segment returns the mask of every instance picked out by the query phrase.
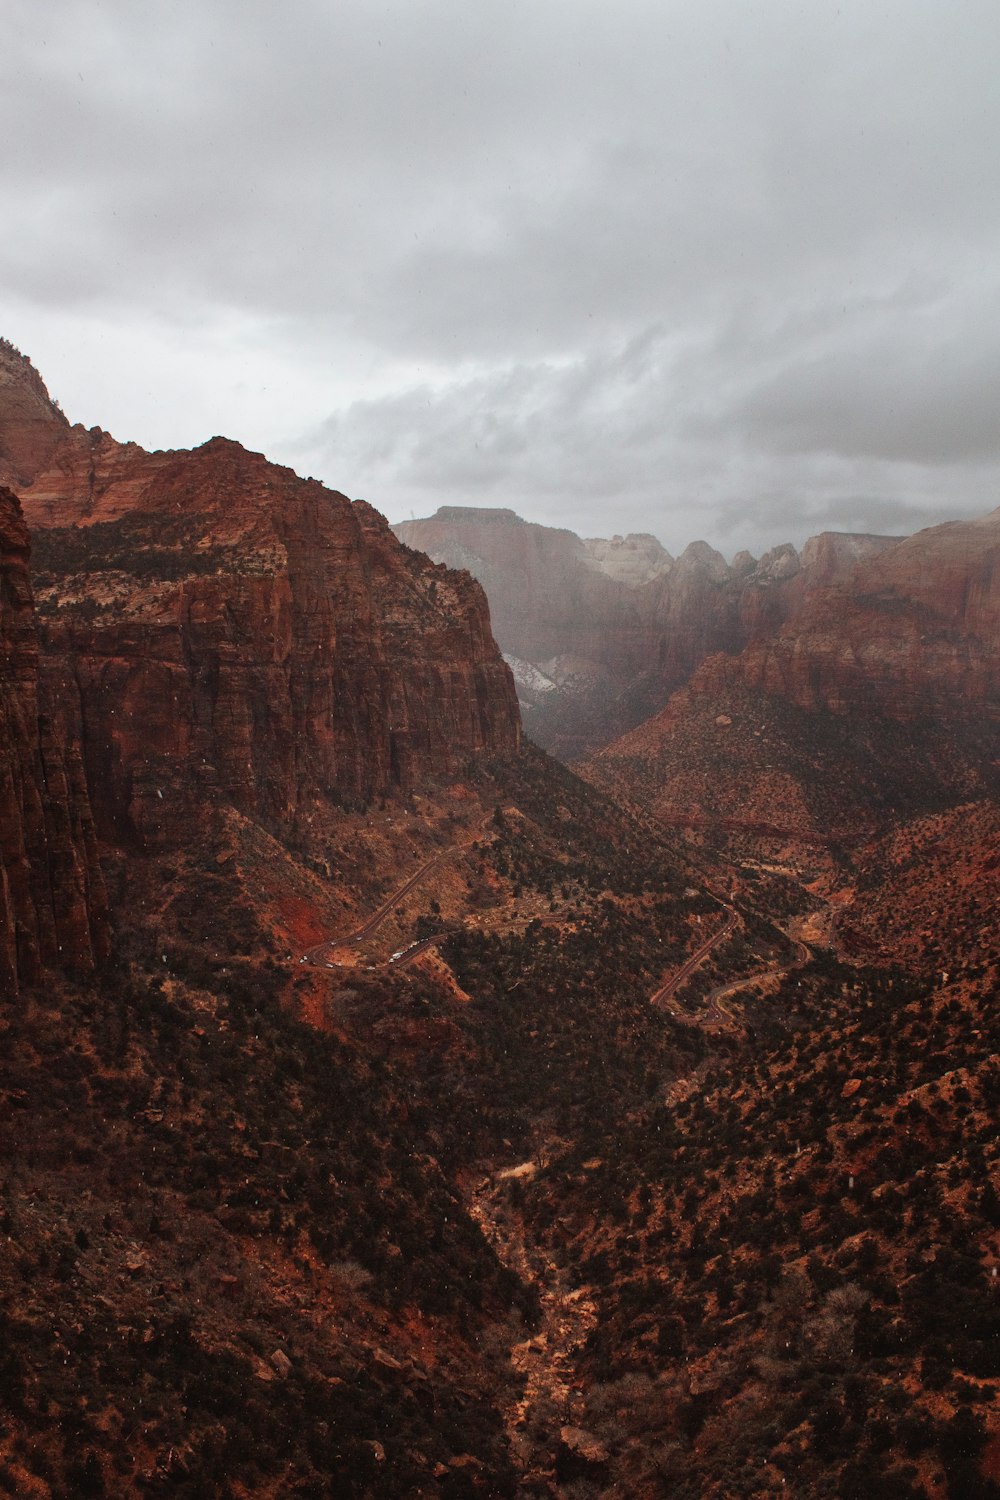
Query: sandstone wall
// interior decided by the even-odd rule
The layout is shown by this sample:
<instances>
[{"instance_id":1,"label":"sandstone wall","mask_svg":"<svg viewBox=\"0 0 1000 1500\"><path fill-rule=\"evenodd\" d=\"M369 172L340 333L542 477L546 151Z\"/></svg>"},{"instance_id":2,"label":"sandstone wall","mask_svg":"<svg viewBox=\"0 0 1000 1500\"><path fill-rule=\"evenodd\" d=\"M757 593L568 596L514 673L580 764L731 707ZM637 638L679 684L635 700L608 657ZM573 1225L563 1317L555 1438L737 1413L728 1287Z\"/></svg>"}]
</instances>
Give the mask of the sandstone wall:
<instances>
[{"instance_id":1,"label":"sandstone wall","mask_svg":"<svg viewBox=\"0 0 1000 1500\"><path fill-rule=\"evenodd\" d=\"M89 972L108 952L107 904L79 743L61 732L61 719L39 678L39 641L29 575L29 536L14 493L0 487L0 993L16 994L22 982L34 982L54 968L81 975Z\"/></svg>"}]
</instances>

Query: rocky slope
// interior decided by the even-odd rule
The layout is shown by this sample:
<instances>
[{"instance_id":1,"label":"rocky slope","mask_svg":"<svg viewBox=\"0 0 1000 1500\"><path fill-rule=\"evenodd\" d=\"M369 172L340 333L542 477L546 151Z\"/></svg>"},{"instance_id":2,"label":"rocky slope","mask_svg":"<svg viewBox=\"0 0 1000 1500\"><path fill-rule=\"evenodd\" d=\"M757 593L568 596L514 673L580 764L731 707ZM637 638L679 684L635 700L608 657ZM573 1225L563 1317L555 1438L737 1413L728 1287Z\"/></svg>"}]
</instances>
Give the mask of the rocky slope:
<instances>
[{"instance_id":1,"label":"rocky slope","mask_svg":"<svg viewBox=\"0 0 1000 1500\"><path fill-rule=\"evenodd\" d=\"M800 587L778 629L757 635L740 654L710 656L661 712L592 758L584 773L599 786L654 810L661 819L695 829L764 834L769 827L825 840L852 839L909 816L996 794L1000 732L1000 510L978 520L929 528L873 558L851 548L846 559L821 539L811 545L815 584Z\"/></svg>"},{"instance_id":2,"label":"rocky slope","mask_svg":"<svg viewBox=\"0 0 1000 1500\"><path fill-rule=\"evenodd\" d=\"M803 597L773 638L755 640L735 670L742 682L784 695L804 707L824 706L835 712L874 706L894 717L914 717L923 713L959 712L964 704L991 713L1000 705L1000 514L999 510L971 522L953 522L921 531L874 559L863 559L844 576L833 576Z\"/></svg>"},{"instance_id":3,"label":"rocky slope","mask_svg":"<svg viewBox=\"0 0 1000 1500\"><path fill-rule=\"evenodd\" d=\"M514 667L528 734L568 761L613 739L654 712L714 652L738 653L748 642L779 627L813 589L830 587L865 560L876 557L895 545L897 538L824 534L807 543L801 556L788 544L756 558L743 552L731 564L704 542L692 542L676 560L652 537L644 535L582 540L571 532L527 523L511 511L442 507L433 517L394 526L400 539L450 566L467 568L482 582L490 602L497 639Z\"/></svg>"},{"instance_id":4,"label":"rocky slope","mask_svg":"<svg viewBox=\"0 0 1000 1500\"><path fill-rule=\"evenodd\" d=\"M594 1309L591 1334L569 1373L579 1397L573 1423L589 1435L591 1493L616 1497L737 1497L897 1495L912 1500L997 1496L997 1313L993 1271L1000 1246L995 1135L997 1030L991 995L997 974L936 990L890 971L823 964L803 968L753 1013L767 1033L703 1070L690 1094L671 1097L626 1125L594 1126L538 1173L510 1209L541 1230L531 1248L563 1272L572 1267Z\"/></svg>"},{"instance_id":5,"label":"rocky slope","mask_svg":"<svg viewBox=\"0 0 1000 1500\"><path fill-rule=\"evenodd\" d=\"M50 697L39 683L39 641L29 574L29 538L16 496L0 487L0 848L0 993L16 994L23 983L37 981L47 969L86 974L107 954L108 936L106 901L89 800L78 743L62 734Z\"/></svg>"},{"instance_id":6,"label":"rocky slope","mask_svg":"<svg viewBox=\"0 0 1000 1500\"><path fill-rule=\"evenodd\" d=\"M49 461L56 448L67 438L70 429L68 421L50 397L43 381L28 359L7 340L0 338L0 408L4 413L3 427L0 433L0 481L16 488L25 482Z\"/></svg>"},{"instance_id":7,"label":"rocky slope","mask_svg":"<svg viewBox=\"0 0 1000 1500\"><path fill-rule=\"evenodd\" d=\"M206 801L221 800L289 829L304 823L317 796L362 804L391 788L410 789L426 776L454 774L470 760L514 752L521 732L511 678L492 640L486 600L477 584L400 547L378 513L220 438L192 452L150 454L95 431L69 427L52 408L48 438L38 417L32 445L22 441L17 393L39 399L35 372L20 364L4 387L9 404L0 406L0 444L10 426L20 457L22 506L32 529L46 680L59 704L60 732L82 744L96 815L106 836L156 841L181 835Z\"/></svg>"},{"instance_id":8,"label":"rocky slope","mask_svg":"<svg viewBox=\"0 0 1000 1500\"><path fill-rule=\"evenodd\" d=\"M57 925L70 869L90 871L83 767L92 790L115 934L114 955L96 978L25 965L0 996L0 1491L41 1500L83 1495L442 1497L866 1496L960 1500L996 1496L1000 1454L995 1267L1000 1256L997 1138L996 737L974 674L943 670L927 714L899 689L898 651L855 653L869 688L832 693L825 670L763 690L734 657L710 657L667 711L602 760L633 813L517 739L509 678L489 640L479 586L397 546L378 516L218 439L191 454L146 454L65 424L52 408L53 444L22 422L22 487L35 522L36 626L16 501L2 505L0 820L5 891L19 893L5 933ZM765 644L789 637L782 620L850 617L854 583L879 541L818 538L807 565L788 549L727 565L701 545L671 566L640 538L605 548L603 587L687 587ZM904 605L858 604L869 624L951 604L956 660L985 661L992 593L980 548L969 544L933 605L913 562ZM664 825L671 800L693 827L697 849ZM83 903L95 945L96 884Z\"/></svg>"}]
</instances>

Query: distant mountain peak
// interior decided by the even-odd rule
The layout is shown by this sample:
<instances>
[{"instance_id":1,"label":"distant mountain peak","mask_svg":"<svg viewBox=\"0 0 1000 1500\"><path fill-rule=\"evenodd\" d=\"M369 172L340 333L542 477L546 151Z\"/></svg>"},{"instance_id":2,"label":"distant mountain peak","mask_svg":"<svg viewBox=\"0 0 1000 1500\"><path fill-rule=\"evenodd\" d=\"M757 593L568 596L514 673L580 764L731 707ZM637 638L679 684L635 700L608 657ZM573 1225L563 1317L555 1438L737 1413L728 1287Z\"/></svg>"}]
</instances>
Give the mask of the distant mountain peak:
<instances>
[{"instance_id":1,"label":"distant mountain peak","mask_svg":"<svg viewBox=\"0 0 1000 1500\"><path fill-rule=\"evenodd\" d=\"M706 574L715 581L724 582L729 577L730 569L723 556L702 539L689 543L678 559L678 565L684 570L697 570Z\"/></svg>"},{"instance_id":2,"label":"distant mountain peak","mask_svg":"<svg viewBox=\"0 0 1000 1500\"><path fill-rule=\"evenodd\" d=\"M651 533L616 535L609 539L589 538L583 541L590 563L608 576L631 587L636 587L668 572L674 564L674 558Z\"/></svg>"}]
</instances>

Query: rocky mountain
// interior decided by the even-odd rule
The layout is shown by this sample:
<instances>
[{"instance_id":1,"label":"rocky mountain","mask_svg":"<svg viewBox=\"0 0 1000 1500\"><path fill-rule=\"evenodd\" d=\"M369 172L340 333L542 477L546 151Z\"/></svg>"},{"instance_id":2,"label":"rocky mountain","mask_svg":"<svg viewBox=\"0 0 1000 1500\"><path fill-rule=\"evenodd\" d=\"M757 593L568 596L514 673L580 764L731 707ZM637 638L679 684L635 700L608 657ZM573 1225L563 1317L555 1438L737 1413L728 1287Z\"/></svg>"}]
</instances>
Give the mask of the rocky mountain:
<instances>
[{"instance_id":1,"label":"rocky mountain","mask_svg":"<svg viewBox=\"0 0 1000 1500\"><path fill-rule=\"evenodd\" d=\"M8 443L6 408L0 408L0 443L20 454L21 502L30 528L44 663L63 734L82 746L95 812L105 834L153 842L178 836L213 797L290 829L307 818L310 800L322 795L363 803L393 787L409 789L427 775L450 775L470 760L514 752L520 731L511 678L493 643L485 597L477 584L400 547L378 513L219 438L192 452L152 454L68 424L53 410L46 430L38 377L7 350L7 390L15 416ZM20 413L29 397L34 403L29 445Z\"/></svg>"},{"instance_id":2,"label":"rocky mountain","mask_svg":"<svg viewBox=\"0 0 1000 1500\"><path fill-rule=\"evenodd\" d=\"M996 1500L1000 1472L997 1268L1000 1263L997 808L991 523L909 544L833 536L728 566L701 543L673 562L648 538L523 542L540 569L572 554L581 598L628 605L639 641L664 641L665 681L683 657L694 673L666 709L585 765L589 783L519 738L511 678L492 642L482 588L397 542L378 514L218 438L192 453L151 454L66 423L25 361L3 348L0 453L24 500L0 495L0 1492L40 1500L167 1493L184 1500L550 1497L554 1500L892 1495L904 1500ZM693 617L734 627L741 654L712 654ZM652 636L635 600L658 594L669 629Z\"/></svg>"},{"instance_id":3,"label":"rocky mountain","mask_svg":"<svg viewBox=\"0 0 1000 1500\"><path fill-rule=\"evenodd\" d=\"M516 678L526 731L538 742L567 759L644 717L682 677L688 644L668 637L669 624L656 618L654 583L676 573L687 592L717 592L711 560L692 552L677 563L650 537L583 540L571 532L525 522L510 509L483 510L443 506L432 518L398 524L394 529L402 541L453 567L467 568L483 585L489 599L494 631ZM733 621L714 617L697 628L716 650L733 644Z\"/></svg>"},{"instance_id":4,"label":"rocky mountain","mask_svg":"<svg viewBox=\"0 0 1000 1500\"><path fill-rule=\"evenodd\" d=\"M779 827L789 834L858 838L900 817L995 795L1000 740L1000 511L971 522L954 522L922 531L879 555L830 559L828 546L813 555L822 584L802 589L778 629L755 637L739 655L712 655L658 714L592 758L584 772L595 783L648 807L669 824L729 830Z\"/></svg>"},{"instance_id":5,"label":"rocky mountain","mask_svg":"<svg viewBox=\"0 0 1000 1500\"><path fill-rule=\"evenodd\" d=\"M595 538L584 539L584 546L591 563L608 576L632 587L637 587L669 571L675 561L655 537L646 533L615 536L609 539Z\"/></svg>"},{"instance_id":6,"label":"rocky mountain","mask_svg":"<svg viewBox=\"0 0 1000 1500\"><path fill-rule=\"evenodd\" d=\"M0 408L4 413L3 430L0 439L0 481L18 488L48 462L55 450L69 435L69 422L50 397L42 379L29 360L6 339L0 339Z\"/></svg>"},{"instance_id":7,"label":"rocky mountain","mask_svg":"<svg viewBox=\"0 0 1000 1500\"><path fill-rule=\"evenodd\" d=\"M90 974L108 952L107 904L79 741L63 734L57 707L40 678L38 632L29 573L29 539L18 501L11 491L0 487L0 868L0 993L17 994L22 984L38 981L48 970Z\"/></svg>"},{"instance_id":8,"label":"rocky mountain","mask_svg":"<svg viewBox=\"0 0 1000 1500\"><path fill-rule=\"evenodd\" d=\"M487 591L496 636L514 670L527 733L562 758L571 760L609 741L655 712L709 654L740 651L749 641L773 631L794 611L803 596L891 549L898 538L825 534L807 542L801 557L790 544L775 548L757 559L744 551L731 564L704 542L692 542L676 560L651 536L582 540L573 533L525 522L512 511L442 507L432 518L400 523L393 529L402 540L450 566L470 569Z\"/></svg>"},{"instance_id":9,"label":"rocky mountain","mask_svg":"<svg viewBox=\"0 0 1000 1500\"><path fill-rule=\"evenodd\" d=\"M518 753L520 727L510 674L493 642L482 588L400 547L380 515L220 439L192 453L151 454L65 422L27 360L0 348L0 454L21 495L0 490L0 1138L0 1399L10 1420L0 1440L0 1489L22 1495L137 1494L166 1482L192 1497L228 1493L231 1479L259 1494L286 1492L285 1480L355 1493L463 1486L466 1466L506 1494L511 1473L478 1339L523 1296L454 1195L448 1145L436 1130L455 1110L439 1100L430 1126L408 1121L407 1088L375 1048L331 1025L328 969L302 952L399 884L397 872L471 844L486 815L467 782ZM440 798L421 819L411 813L416 793ZM418 1382L436 1416L408 1407ZM287 1449L303 1401L315 1412ZM67 1322L62 1355L44 1331ZM306 1329L324 1305L324 1328ZM446 1408L448 1435L433 1433Z\"/></svg>"},{"instance_id":10,"label":"rocky mountain","mask_svg":"<svg viewBox=\"0 0 1000 1500\"><path fill-rule=\"evenodd\" d=\"M997 706L1000 684L1000 513L999 509L974 521L949 523L921 531L874 558L864 556L844 575L827 578L804 597L772 638L756 639L739 666L738 675L750 685L777 691L804 707L825 706L836 712L854 706L862 710L873 703L893 717L914 717L924 712L959 711L963 704L992 713Z\"/></svg>"}]
</instances>

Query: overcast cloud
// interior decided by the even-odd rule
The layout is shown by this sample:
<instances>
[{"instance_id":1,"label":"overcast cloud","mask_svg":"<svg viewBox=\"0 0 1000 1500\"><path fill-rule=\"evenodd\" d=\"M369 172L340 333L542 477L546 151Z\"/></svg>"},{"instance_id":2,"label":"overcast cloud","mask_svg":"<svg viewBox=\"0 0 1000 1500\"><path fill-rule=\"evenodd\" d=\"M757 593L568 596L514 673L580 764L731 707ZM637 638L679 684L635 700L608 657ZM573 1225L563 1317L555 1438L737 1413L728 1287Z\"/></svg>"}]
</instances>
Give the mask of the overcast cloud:
<instances>
[{"instance_id":1,"label":"overcast cloud","mask_svg":"<svg viewBox=\"0 0 1000 1500\"><path fill-rule=\"evenodd\" d=\"M1000 87L1000 10L993 0L685 0L559 0L389 0L166 0L155 8L126 0L5 0L0 61L1 331L32 357L70 417L154 447L188 446L221 431L402 518L453 503L509 505L527 517L592 535L649 529L674 550L702 535L728 553L830 528L902 531L1000 504Z\"/></svg>"}]
</instances>

